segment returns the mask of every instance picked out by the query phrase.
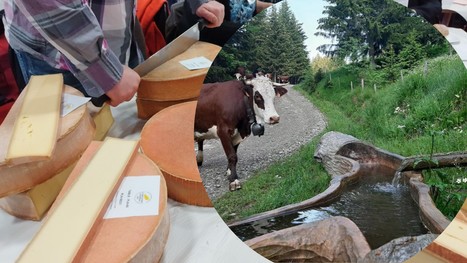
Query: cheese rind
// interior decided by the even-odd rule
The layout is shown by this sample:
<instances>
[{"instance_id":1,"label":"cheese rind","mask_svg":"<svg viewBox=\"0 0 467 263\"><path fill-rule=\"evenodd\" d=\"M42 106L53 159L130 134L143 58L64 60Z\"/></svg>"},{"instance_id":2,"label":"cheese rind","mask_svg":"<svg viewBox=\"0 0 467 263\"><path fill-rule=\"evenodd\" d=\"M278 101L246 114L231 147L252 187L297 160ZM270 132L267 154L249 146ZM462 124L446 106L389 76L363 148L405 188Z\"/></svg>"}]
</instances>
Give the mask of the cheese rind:
<instances>
[{"instance_id":1,"label":"cheese rind","mask_svg":"<svg viewBox=\"0 0 467 263\"><path fill-rule=\"evenodd\" d=\"M10 214L16 217L29 220L41 220L54 201L74 167L76 163L69 166L65 169L43 183L38 185L27 191L17 194L7 196L0 199L0 208L1 208Z\"/></svg>"},{"instance_id":2,"label":"cheese rind","mask_svg":"<svg viewBox=\"0 0 467 263\"><path fill-rule=\"evenodd\" d=\"M163 173L167 183L169 197L174 200L182 203L199 206L212 207L212 203L206 191L202 181L196 161L195 151L193 147L194 120L197 102L186 102L163 109L148 120L141 131L141 151L153 161L155 162Z\"/></svg>"},{"instance_id":3,"label":"cheese rind","mask_svg":"<svg viewBox=\"0 0 467 263\"><path fill-rule=\"evenodd\" d=\"M128 163L136 151L138 142L111 138L107 138L89 164L74 183L53 212L49 214L41 228L19 258L18 262L70 262L74 261L82 245L92 238L93 230L102 220L102 215L112 198L125 170Z\"/></svg>"},{"instance_id":4,"label":"cheese rind","mask_svg":"<svg viewBox=\"0 0 467 263\"><path fill-rule=\"evenodd\" d=\"M77 161L86 149L89 144L93 139L96 128L86 105L83 105L60 119L57 140L53 154L50 159L32 162L29 162L11 166L4 162L13 131L14 124L18 115L26 93L21 93L6 117L0 128L0 198L24 192L44 182L53 177ZM63 92L71 95L84 96L79 91L65 84Z\"/></svg>"},{"instance_id":5,"label":"cheese rind","mask_svg":"<svg viewBox=\"0 0 467 263\"><path fill-rule=\"evenodd\" d=\"M137 153L132 159L128 165L124 175L133 177L153 175L154 176L160 176L159 207L159 211L158 215L146 216L134 216L108 219L104 219L100 225L95 229L95 233L89 243L80 249L80 258L79 262L101 262L110 263L133 262L137 263L142 262L159 262L163 252L168 236L170 226L168 209L167 204L167 189L165 181L160 170L151 160L141 153ZM51 208L49 214L53 212L66 194L68 190L86 167L102 144L100 141L92 141L78 162L73 171L65 183L62 190Z\"/></svg>"},{"instance_id":6,"label":"cheese rind","mask_svg":"<svg viewBox=\"0 0 467 263\"><path fill-rule=\"evenodd\" d=\"M7 163L16 165L22 163L38 160L45 160L51 157L57 140L58 126L60 115L61 100L63 87L63 78L62 74L50 74L52 75L32 76L27 86L23 92L27 92L18 117L15 122L12 136L6 157Z\"/></svg>"}]
</instances>

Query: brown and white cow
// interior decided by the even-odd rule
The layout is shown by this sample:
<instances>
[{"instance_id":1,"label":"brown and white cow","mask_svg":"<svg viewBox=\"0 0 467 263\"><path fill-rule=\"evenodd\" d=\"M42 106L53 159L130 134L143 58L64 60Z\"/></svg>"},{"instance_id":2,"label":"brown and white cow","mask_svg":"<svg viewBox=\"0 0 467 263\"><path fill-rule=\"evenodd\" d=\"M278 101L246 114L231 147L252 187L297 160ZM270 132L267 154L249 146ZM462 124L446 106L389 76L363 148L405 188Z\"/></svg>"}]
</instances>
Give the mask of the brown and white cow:
<instances>
[{"instance_id":1,"label":"brown and white cow","mask_svg":"<svg viewBox=\"0 0 467 263\"><path fill-rule=\"evenodd\" d=\"M227 174L230 184L229 189L233 191L241 188L236 171L237 158L237 150L240 143L256 129L257 125L268 124L272 125L278 123L280 118L274 106L274 98L279 97L287 93L287 89L283 87L274 87L271 80L264 76L251 79L241 80L234 80L223 82L204 84L202 88L198 99L195 118L195 140L198 144L197 161L198 165L202 165L203 159L203 141L209 139L220 139L222 145L228 161Z\"/></svg>"}]
</instances>

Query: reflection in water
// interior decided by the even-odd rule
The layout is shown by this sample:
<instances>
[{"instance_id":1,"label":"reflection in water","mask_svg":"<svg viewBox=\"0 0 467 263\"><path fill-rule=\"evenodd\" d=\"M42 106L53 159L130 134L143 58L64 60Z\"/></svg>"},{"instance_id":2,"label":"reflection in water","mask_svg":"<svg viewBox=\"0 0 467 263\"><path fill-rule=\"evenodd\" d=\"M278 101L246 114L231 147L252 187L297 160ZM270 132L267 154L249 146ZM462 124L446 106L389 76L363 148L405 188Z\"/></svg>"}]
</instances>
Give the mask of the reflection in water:
<instances>
[{"instance_id":1,"label":"reflection in water","mask_svg":"<svg viewBox=\"0 0 467 263\"><path fill-rule=\"evenodd\" d=\"M360 229L366 238L372 250L396 238L404 236L412 236L424 234L428 232L419 219L419 210L416 204L410 196L409 186L405 185L392 183L393 176L388 176L377 170L377 174L365 176L356 184L349 186L339 199L329 206L315 208L269 219L259 220L252 223L235 227L232 227L232 231L243 240L247 240L257 236L296 225L313 222L328 218L332 216L343 216L352 220Z\"/></svg>"}]
</instances>

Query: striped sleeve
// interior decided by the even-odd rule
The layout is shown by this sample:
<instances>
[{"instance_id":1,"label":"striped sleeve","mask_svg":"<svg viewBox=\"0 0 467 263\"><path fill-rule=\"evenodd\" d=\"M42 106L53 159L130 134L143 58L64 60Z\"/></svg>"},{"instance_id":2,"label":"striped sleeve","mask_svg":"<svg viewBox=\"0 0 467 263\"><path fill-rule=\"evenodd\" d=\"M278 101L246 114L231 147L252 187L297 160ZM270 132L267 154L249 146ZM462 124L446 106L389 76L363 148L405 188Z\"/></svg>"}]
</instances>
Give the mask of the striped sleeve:
<instances>
[{"instance_id":1,"label":"striped sleeve","mask_svg":"<svg viewBox=\"0 0 467 263\"><path fill-rule=\"evenodd\" d=\"M83 85L90 96L99 96L111 89L122 77L123 67L118 58L109 48L104 38L102 30L98 21L90 8L80 0L43 1L15 0L17 7L25 14L29 21L41 35L65 57L65 63Z\"/></svg>"}]
</instances>

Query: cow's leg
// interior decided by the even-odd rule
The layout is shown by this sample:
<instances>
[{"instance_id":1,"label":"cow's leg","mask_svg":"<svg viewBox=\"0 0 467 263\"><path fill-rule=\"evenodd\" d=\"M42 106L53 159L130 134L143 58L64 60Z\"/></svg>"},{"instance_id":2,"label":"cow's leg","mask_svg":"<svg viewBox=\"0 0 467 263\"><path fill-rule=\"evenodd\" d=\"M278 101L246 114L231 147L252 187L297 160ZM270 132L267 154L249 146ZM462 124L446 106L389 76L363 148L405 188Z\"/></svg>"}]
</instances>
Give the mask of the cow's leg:
<instances>
[{"instance_id":1,"label":"cow's leg","mask_svg":"<svg viewBox=\"0 0 467 263\"><path fill-rule=\"evenodd\" d=\"M228 128L219 128L218 131L218 136L220 140L227 158L228 162L228 166L226 174L228 177L230 183L229 187L230 191L234 191L241 188L238 178L236 170L237 158L236 148L239 145L234 146L232 142L230 133Z\"/></svg>"},{"instance_id":2,"label":"cow's leg","mask_svg":"<svg viewBox=\"0 0 467 263\"><path fill-rule=\"evenodd\" d=\"M198 139L197 141L198 145L198 149L196 157L198 167L199 166L201 166L203 162L204 157L203 154L203 147L204 139Z\"/></svg>"}]
</instances>

